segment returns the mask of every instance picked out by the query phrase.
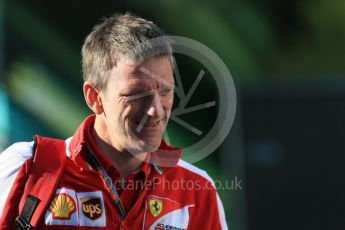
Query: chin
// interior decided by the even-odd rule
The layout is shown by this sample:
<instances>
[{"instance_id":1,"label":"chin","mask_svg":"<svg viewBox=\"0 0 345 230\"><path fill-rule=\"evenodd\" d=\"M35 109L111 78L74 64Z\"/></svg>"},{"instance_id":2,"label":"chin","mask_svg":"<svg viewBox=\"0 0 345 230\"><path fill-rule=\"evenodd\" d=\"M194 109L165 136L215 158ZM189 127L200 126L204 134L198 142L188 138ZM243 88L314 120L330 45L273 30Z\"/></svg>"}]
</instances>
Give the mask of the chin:
<instances>
[{"instance_id":1,"label":"chin","mask_svg":"<svg viewBox=\"0 0 345 230\"><path fill-rule=\"evenodd\" d=\"M150 141L140 140L140 145L144 151L148 152L152 152L156 151L159 147L160 146L161 140L159 142L157 141Z\"/></svg>"},{"instance_id":2,"label":"chin","mask_svg":"<svg viewBox=\"0 0 345 230\"><path fill-rule=\"evenodd\" d=\"M132 131L127 143L129 144L129 151L132 152L138 153L138 152L142 153L143 152L152 152L156 151L159 147L161 143L162 139L162 133L160 132L151 133L153 132L145 133L144 132L139 135L135 135Z\"/></svg>"},{"instance_id":3,"label":"chin","mask_svg":"<svg viewBox=\"0 0 345 230\"><path fill-rule=\"evenodd\" d=\"M127 151L136 156L137 156L140 154L150 152L155 152L159 147L161 142L156 141L152 142L153 141L148 141L137 139L136 140L132 140L125 148Z\"/></svg>"},{"instance_id":4,"label":"chin","mask_svg":"<svg viewBox=\"0 0 345 230\"><path fill-rule=\"evenodd\" d=\"M140 144L139 144L141 148L147 152L153 152L157 150L160 146L162 139L161 135L156 137L151 137L141 138L139 141Z\"/></svg>"}]
</instances>

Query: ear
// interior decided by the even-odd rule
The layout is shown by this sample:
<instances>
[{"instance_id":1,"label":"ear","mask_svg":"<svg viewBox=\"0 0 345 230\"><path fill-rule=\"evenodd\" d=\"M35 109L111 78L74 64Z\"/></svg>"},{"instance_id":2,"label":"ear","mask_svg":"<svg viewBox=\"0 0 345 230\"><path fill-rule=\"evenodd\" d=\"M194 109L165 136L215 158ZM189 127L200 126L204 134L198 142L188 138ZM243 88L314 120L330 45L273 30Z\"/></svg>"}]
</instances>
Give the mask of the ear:
<instances>
[{"instance_id":1,"label":"ear","mask_svg":"<svg viewBox=\"0 0 345 230\"><path fill-rule=\"evenodd\" d=\"M85 100L89 108L96 114L100 114L104 111L103 108L102 100L101 96L99 92L90 81L85 81L83 85L83 91Z\"/></svg>"}]
</instances>

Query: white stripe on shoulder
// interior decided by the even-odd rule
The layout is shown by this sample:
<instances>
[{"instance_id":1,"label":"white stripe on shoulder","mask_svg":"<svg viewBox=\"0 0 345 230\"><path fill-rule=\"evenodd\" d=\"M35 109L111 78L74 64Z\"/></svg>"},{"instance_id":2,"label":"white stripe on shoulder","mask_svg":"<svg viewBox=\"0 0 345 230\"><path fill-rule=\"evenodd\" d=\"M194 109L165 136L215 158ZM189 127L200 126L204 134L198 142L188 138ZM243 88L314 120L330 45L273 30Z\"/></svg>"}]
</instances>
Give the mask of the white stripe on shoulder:
<instances>
[{"instance_id":1,"label":"white stripe on shoulder","mask_svg":"<svg viewBox=\"0 0 345 230\"><path fill-rule=\"evenodd\" d=\"M16 156L20 158L25 161L26 160L30 158L32 158L33 152L32 153L34 141L33 143L33 141L29 142L18 142L13 144L3 151L0 155L0 159L2 159L2 157L5 157L9 155L10 154L16 154ZM12 158L14 155L11 155Z\"/></svg>"},{"instance_id":2,"label":"white stripe on shoulder","mask_svg":"<svg viewBox=\"0 0 345 230\"><path fill-rule=\"evenodd\" d=\"M70 159L71 155L69 148L72 137L70 137L65 140L66 153L67 157L69 157Z\"/></svg>"},{"instance_id":3,"label":"white stripe on shoulder","mask_svg":"<svg viewBox=\"0 0 345 230\"><path fill-rule=\"evenodd\" d=\"M1 183L0 190L0 218L1 218L6 200L8 196L17 175L20 169L26 160L31 159L33 155L33 147L34 141L30 142L19 142L12 145L5 150L0 154L0 185Z\"/></svg>"},{"instance_id":4,"label":"white stripe on shoulder","mask_svg":"<svg viewBox=\"0 0 345 230\"><path fill-rule=\"evenodd\" d=\"M213 179L207 174L207 172L189 163L185 161L180 159L178 163L179 166L188 170L189 171L190 171L201 176L212 183L213 186L215 186Z\"/></svg>"},{"instance_id":5,"label":"white stripe on shoulder","mask_svg":"<svg viewBox=\"0 0 345 230\"><path fill-rule=\"evenodd\" d=\"M222 227L222 230L228 230L228 228L225 216L224 208L221 200L217 192L217 202L219 217L220 223Z\"/></svg>"},{"instance_id":6,"label":"white stripe on shoulder","mask_svg":"<svg viewBox=\"0 0 345 230\"><path fill-rule=\"evenodd\" d=\"M199 175L203 177L212 183L215 188L215 185L213 179L208 175L206 171L202 170L191 164L185 161L180 159L178 163L179 166L184 168ZM228 230L227 222L226 222L224 210L222 202L219 197L218 193L216 193L217 197L217 203L219 219L222 229L223 230Z\"/></svg>"}]
</instances>

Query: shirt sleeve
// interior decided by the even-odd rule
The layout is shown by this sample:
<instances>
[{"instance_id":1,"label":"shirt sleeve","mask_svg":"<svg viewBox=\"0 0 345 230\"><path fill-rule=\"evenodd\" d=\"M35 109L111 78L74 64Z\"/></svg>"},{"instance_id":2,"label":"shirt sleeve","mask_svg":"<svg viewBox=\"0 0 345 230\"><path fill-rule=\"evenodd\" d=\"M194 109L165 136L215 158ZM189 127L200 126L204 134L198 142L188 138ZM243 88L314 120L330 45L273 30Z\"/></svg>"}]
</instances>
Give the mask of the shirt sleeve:
<instances>
[{"instance_id":1,"label":"shirt sleeve","mask_svg":"<svg viewBox=\"0 0 345 230\"><path fill-rule=\"evenodd\" d=\"M0 155L0 219L1 219L5 206L7 198L9 195L13 186L16 182L16 179L20 170L23 166L26 160L32 159L32 154L33 142L20 142L14 144L9 147L3 152Z\"/></svg>"},{"instance_id":2,"label":"shirt sleeve","mask_svg":"<svg viewBox=\"0 0 345 230\"><path fill-rule=\"evenodd\" d=\"M222 202L217 192L212 179L207 175L208 183L206 183L202 189L198 191L199 198L194 208L193 213L190 224L189 223L188 229L194 229L217 230L228 230L227 222L226 222L224 210Z\"/></svg>"}]
</instances>

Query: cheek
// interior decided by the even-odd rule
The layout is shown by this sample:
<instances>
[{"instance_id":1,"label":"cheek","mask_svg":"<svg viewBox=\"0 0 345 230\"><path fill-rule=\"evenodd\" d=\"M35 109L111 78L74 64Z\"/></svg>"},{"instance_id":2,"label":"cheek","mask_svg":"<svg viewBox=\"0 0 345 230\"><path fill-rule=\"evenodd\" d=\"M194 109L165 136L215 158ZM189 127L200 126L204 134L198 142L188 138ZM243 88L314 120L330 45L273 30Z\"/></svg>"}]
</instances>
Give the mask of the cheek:
<instances>
[{"instance_id":1,"label":"cheek","mask_svg":"<svg viewBox=\"0 0 345 230\"><path fill-rule=\"evenodd\" d=\"M131 103L131 108L130 113L134 116L144 116L149 108L152 102L152 99L148 98L142 98L137 100L136 100Z\"/></svg>"},{"instance_id":2,"label":"cheek","mask_svg":"<svg viewBox=\"0 0 345 230\"><path fill-rule=\"evenodd\" d=\"M105 106L105 115L110 122L114 125L119 125L119 123L123 123L123 121L127 116L128 112L130 109L128 105L126 103L122 102L116 101L117 102L109 103Z\"/></svg>"},{"instance_id":3,"label":"cheek","mask_svg":"<svg viewBox=\"0 0 345 230\"><path fill-rule=\"evenodd\" d=\"M129 104L126 104L118 108L120 112L120 116L124 119L130 117L131 114L133 109L133 106Z\"/></svg>"},{"instance_id":4,"label":"cheek","mask_svg":"<svg viewBox=\"0 0 345 230\"><path fill-rule=\"evenodd\" d=\"M170 96L168 96L164 101L164 106L167 110L171 110L172 106L173 106L174 96L172 95Z\"/></svg>"}]
</instances>

